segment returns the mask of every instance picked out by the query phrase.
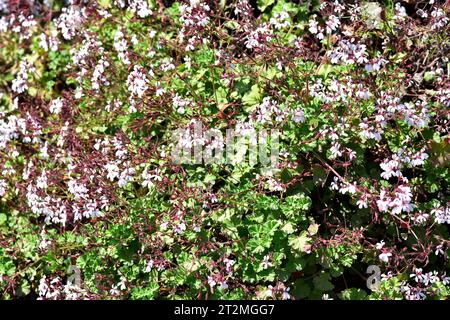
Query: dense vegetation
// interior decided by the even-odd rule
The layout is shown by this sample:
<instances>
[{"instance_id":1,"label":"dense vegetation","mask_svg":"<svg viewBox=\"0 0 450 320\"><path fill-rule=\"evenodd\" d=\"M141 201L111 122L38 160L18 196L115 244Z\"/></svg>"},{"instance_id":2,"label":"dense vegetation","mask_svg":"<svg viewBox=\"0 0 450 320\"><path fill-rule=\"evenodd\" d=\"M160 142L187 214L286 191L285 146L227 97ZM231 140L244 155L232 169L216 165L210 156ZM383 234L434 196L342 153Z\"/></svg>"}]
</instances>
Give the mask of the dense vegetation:
<instances>
[{"instance_id":1,"label":"dense vegetation","mask_svg":"<svg viewBox=\"0 0 450 320\"><path fill-rule=\"evenodd\" d=\"M449 298L449 208L450 6L444 1L393 1L183 0L14 1L0 0L0 295L4 299L430 299ZM188 129L197 124L224 132L231 127L243 134L249 130L279 130L278 166L270 169L258 162L234 161L223 163L176 163L172 152L178 143L209 148L223 146L223 140L188 134L175 141L172 134L178 129ZM373 270L380 269L381 283L376 277L367 281Z\"/></svg>"}]
</instances>

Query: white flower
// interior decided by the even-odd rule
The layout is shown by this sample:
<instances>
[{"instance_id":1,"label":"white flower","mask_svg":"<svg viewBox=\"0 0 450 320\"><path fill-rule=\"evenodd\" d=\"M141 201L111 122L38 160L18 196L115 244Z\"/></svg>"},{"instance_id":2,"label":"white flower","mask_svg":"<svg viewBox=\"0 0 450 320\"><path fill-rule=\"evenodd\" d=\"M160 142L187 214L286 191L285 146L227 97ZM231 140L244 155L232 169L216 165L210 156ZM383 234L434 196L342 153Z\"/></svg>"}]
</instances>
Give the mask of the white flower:
<instances>
[{"instance_id":1,"label":"white flower","mask_svg":"<svg viewBox=\"0 0 450 320\"><path fill-rule=\"evenodd\" d=\"M212 288L216 286L217 282L215 281L213 277L209 276L208 275L207 282L208 280L208 285Z\"/></svg>"},{"instance_id":2,"label":"white flower","mask_svg":"<svg viewBox=\"0 0 450 320\"><path fill-rule=\"evenodd\" d=\"M361 196L357 202L358 208L360 209L364 208L368 208L367 196L363 195L364 196Z\"/></svg>"},{"instance_id":3,"label":"white flower","mask_svg":"<svg viewBox=\"0 0 450 320\"><path fill-rule=\"evenodd\" d=\"M177 111L178 113L183 114L185 113L185 107L191 105L191 101L187 99L185 99L176 94L172 99L173 107L178 110Z\"/></svg>"},{"instance_id":4,"label":"white flower","mask_svg":"<svg viewBox=\"0 0 450 320\"><path fill-rule=\"evenodd\" d=\"M108 163L105 167L108 173L107 174L107 178L111 181L112 181L116 178L119 177L120 173L119 167L114 163Z\"/></svg>"},{"instance_id":5,"label":"white flower","mask_svg":"<svg viewBox=\"0 0 450 320\"><path fill-rule=\"evenodd\" d=\"M378 208L381 212L385 212L388 210L389 206L389 201L390 197L388 197L387 192L385 189L382 189L380 193L379 200L377 200L377 204Z\"/></svg>"},{"instance_id":6,"label":"white flower","mask_svg":"<svg viewBox=\"0 0 450 320\"><path fill-rule=\"evenodd\" d=\"M357 186L356 182L352 182L354 183L349 183L341 184L341 186L339 190L340 193L345 194L348 192L350 194L356 194L357 190Z\"/></svg>"},{"instance_id":7,"label":"white flower","mask_svg":"<svg viewBox=\"0 0 450 320\"><path fill-rule=\"evenodd\" d=\"M36 182L36 186L41 189L46 189L48 186L47 181L47 177L45 169L38 178Z\"/></svg>"},{"instance_id":8,"label":"white flower","mask_svg":"<svg viewBox=\"0 0 450 320\"><path fill-rule=\"evenodd\" d=\"M340 147L341 147L339 143L337 142L335 142L330 149L332 158L336 158L342 156L342 151L340 151Z\"/></svg>"},{"instance_id":9,"label":"white flower","mask_svg":"<svg viewBox=\"0 0 450 320\"><path fill-rule=\"evenodd\" d=\"M429 218L429 214L420 211L417 216L413 217L411 217L412 220L416 222L416 224L420 225L421 224L425 223L428 219Z\"/></svg>"},{"instance_id":10,"label":"white flower","mask_svg":"<svg viewBox=\"0 0 450 320\"><path fill-rule=\"evenodd\" d=\"M287 300L291 298L290 293L289 295L290 288L286 288L283 292L282 297L283 300Z\"/></svg>"},{"instance_id":11,"label":"white flower","mask_svg":"<svg viewBox=\"0 0 450 320\"><path fill-rule=\"evenodd\" d=\"M126 287L126 283L127 281L125 277L121 276L121 279L119 283L118 284L118 285L120 289L120 290L124 290L128 287Z\"/></svg>"},{"instance_id":12,"label":"white flower","mask_svg":"<svg viewBox=\"0 0 450 320\"><path fill-rule=\"evenodd\" d=\"M81 88L77 88L75 91L74 96L75 99L79 99L83 96L85 95L82 93L82 89Z\"/></svg>"},{"instance_id":13,"label":"white flower","mask_svg":"<svg viewBox=\"0 0 450 320\"><path fill-rule=\"evenodd\" d=\"M326 23L326 33L332 33L332 31L334 31L339 27L340 23L339 18L333 15L330 15Z\"/></svg>"},{"instance_id":14,"label":"white flower","mask_svg":"<svg viewBox=\"0 0 450 320\"><path fill-rule=\"evenodd\" d=\"M431 13L432 18L433 16L433 22L432 29L435 30L439 30L449 24L449 19L447 16L445 11L440 8L436 8L438 9L434 9Z\"/></svg>"},{"instance_id":15,"label":"white flower","mask_svg":"<svg viewBox=\"0 0 450 320\"><path fill-rule=\"evenodd\" d=\"M395 14L394 19L398 21L399 22L403 21L407 15L405 7L404 7L399 3L397 2L395 5Z\"/></svg>"},{"instance_id":16,"label":"white flower","mask_svg":"<svg viewBox=\"0 0 450 320\"><path fill-rule=\"evenodd\" d=\"M160 229L163 230L167 230L168 224L168 222L164 222L160 224Z\"/></svg>"},{"instance_id":17,"label":"white flower","mask_svg":"<svg viewBox=\"0 0 450 320\"><path fill-rule=\"evenodd\" d=\"M330 188L333 190L339 190L340 186L339 185L339 181L338 177L335 176L333 179L333 180L330 185Z\"/></svg>"},{"instance_id":18,"label":"white flower","mask_svg":"<svg viewBox=\"0 0 450 320\"><path fill-rule=\"evenodd\" d=\"M326 294L323 294L322 299L323 300L332 300L334 299L328 296L330 295Z\"/></svg>"},{"instance_id":19,"label":"white flower","mask_svg":"<svg viewBox=\"0 0 450 320\"><path fill-rule=\"evenodd\" d=\"M62 35L64 39L69 40L73 38L77 34L78 30L82 25L85 17L86 17L85 12L85 8L79 8L75 6L68 7L62 7L62 14L58 17L57 22L57 26L61 31Z\"/></svg>"},{"instance_id":20,"label":"white flower","mask_svg":"<svg viewBox=\"0 0 450 320\"><path fill-rule=\"evenodd\" d=\"M94 90L99 90L101 85L109 85L109 82L104 75L104 73L105 69L109 66L109 62L102 58L98 61L98 62L94 68L93 74L91 80L91 85Z\"/></svg>"},{"instance_id":21,"label":"white flower","mask_svg":"<svg viewBox=\"0 0 450 320\"><path fill-rule=\"evenodd\" d=\"M147 0L129 0L129 6L131 10L132 11L136 13L140 18L144 18L149 16L153 13L148 4Z\"/></svg>"},{"instance_id":22,"label":"white flower","mask_svg":"<svg viewBox=\"0 0 450 320\"><path fill-rule=\"evenodd\" d=\"M272 178L270 178L267 180L268 188L270 191L283 191L284 189L283 184L279 182Z\"/></svg>"},{"instance_id":23,"label":"white flower","mask_svg":"<svg viewBox=\"0 0 450 320\"><path fill-rule=\"evenodd\" d=\"M126 82L128 89L132 94L137 96L141 99L143 95L148 88L148 80L145 74L144 69L143 67L139 65L135 65L132 72L129 75Z\"/></svg>"},{"instance_id":24,"label":"white flower","mask_svg":"<svg viewBox=\"0 0 450 320\"><path fill-rule=\"evenodd\" d=\"M230 259L226 258L222 261L226 264L226 268L227 272L231 274L233 269L233 265L235 264L235 260Z\"/></svg>"},{"instance_id":25,"label":"white flower","mask_svg":"<svg viewBox=\"0 0 450 320\"><path fill-rule=\"evenodd\" d=\"M123 32L119 30L115 33L114 40L114 47L117 52L118 52L118 57L120 61L126 65L128 65L131 63L127 55L128 45L127 41L125 40Z\"/></svg>"},{"instance_id":26,"label":"white flower","mask_svg":"<svg viewBox=\"0 0 450 320\"><path fill-rule=\"evenodd\" d=\"M142 182L142 186L145 187L150 187L154 185L154 181L162 181L162 178L159 173L159 169L155 169L154 174L149 174L147 170L148 169L145 169L141 176L143 180Z\"/></svg>"},{"instance_id":27,"label":"white flower","mask_svg":"<svg viewBox=\"0 0 450 320\"><path fill-rule=\"evenodd\" d=\"M435 249L435 255L444 255L443 245L437 245Z\"/></svg>"},{"instance_id":28,"label":"white flower","mask_svg":"<svg viewBox=\"0 0 450 320\"><path fill-rule=\"evenodd\" d=\"M0 179L0 197L4 196L6 192L6 189L7 185L5 180Z\"/></svg>"},{"instance_id":29,"label":"white flower","mask_svg":"<svg viewBox=\"0 0 450 320\"><path fill-rule=\"evenodd\" d=\"M381 178L388 180L391 176L400 177L402 176L402 174L399 169L400 165L400 163L398 157L394 156L392 160L385 160L382 164L381 162L380 166L383 171L381 174Z\"/></svg>"},{"instance_id":30,"label":"white flower","mask_svg":"<svg viewBox=\"0 0 450 320\"><path fill-rule=\"evenodd\" d=\"M183 114L185 113L185 108L183 107L179 107L177 110L178 113Z\"/></svg>"},{"instance_id":31,"label":"white flower","mask_svg":"<svg viewBox=\"0 0 450 320\"><path fill-rule=\"evenodd\" d=\"M289 14L285 11L281 11L283 12L275 13L273 16L270 20L270 24L274 26L278 30L283 28L288 27L291 25L288 19L289 19Z\"/></svg>"},{"instance_id":32,"label":"white flower","mask_svg":"<svg viewBox=\"0 0 450 320\"><path fill-rule=\"evenodd\" d=\"M392 200L390 204L389 204L392 209L391 213L393 214L397 214L401 212L401 211L410 212L414 209L414 205L410 203L410 202L412 198L411 188L406 185L400 185L397 189L395 194L395 198Z\"/></svg>"},{"instance_id":33,"label":"white flower","mask_svg":"<svg viewBox=\"0 0 450 320\"><path fill-rule=\"evenodd\" d=\"M428 159L428 154L422 150L414 154L411 154L407 157L406 157L404 161L408 163L413 167L419 166L424 164L426 159Z\"/></svg>"},{"instance_id":34,"label":"white flower","mask_svg":"<svg viewBox=\"0 0 450 320\"><path fill-rule=\"evenodd\" d=\"M174 231L177 233L181 234L182 233L186 230L186 226L184 222L180 222L180 223L175 225L174 227Z\"/></svg>"},{"instance_id":35,"label":"white flower","mask_svg":"<svg viewBox=\"0 0 450 320\"><path fill-rule=\"evenodd\" d=\"M379 259L384 262L388 263L389 261L389 259L392 255L392 253L388 252L383 252L385 253L381 253L379 256Z\"/></svg>"},{"instance_id":36,"label":"white flower","mask_svg":"<svg viewBox=\"0 0 450 320\"><path fill-rule=\"evenodd\" d=\"M380 250L384 247L385 243L383 239L381 242L380 240L380 242L376 244L376 249L379 250Z\"/></svg>"},{"instance_id":37,"label":"white flower","mask_svg":"<svg viewBox=\"0 0 450 320\"><path fill-rule=\"evenodd\" d=\"M6 17L1 17L0 20L0 33L3 33L7 31L8 29L8 25L9 25L7 20Z\"/></svg>"},{"instance_id":38,"label":"white flower","mask_svg":"<svg viewBox=\"0 0 450 320\"><path fill-rule=\"evenodd\" d=\"M266 25L261 25L247 36L247 40L245 43L247 48L249 49L258 48L262 48L264 42L268 42L272 39L273 31Z\"/></svg>"},{"instance_id":39,"label":"white flower","mask_svg":"<svg viewBox=\"0 0 450 320\"><path fill-rule=\"evenodd\" d=\"M43 250L47 248L50 243L51 245L51 241L49 241L44 237L43 237L40 242L39 244L39 248Z\"/></svg>"},{"instance_id":40,"label":"white flower","mask_svg":"<svg viewBox=\"0 0 450 320\"><path fill-rule=\"evenodd\" d=\"M374 61L365 65L365 70L369 72L378 71L383 67L381 66L383 66L388 63L388 61L384 59L380 58L382 59L377 59Z\"/></svg>"},{"instance_id":41,"label":"white flower","mask_svg":"<svg viewBox=\"0 0 450 320\"><path fill-rule=\"evenodd\" d=\"M63 106L63 102L61 98L58 98L51 101L49 109L51 113L58 114L60 113Z\"/></svg>"},{"instance_id":42,"label":"white flower","mask_svg":"<svg viewBox=\"0 0 450 320\"><path fill-rule=\"evenodd\" d=\"M266 294L268 297L272 297L273 295L273 289L274 289L272 285L269 285L267 289Z\"/></svg>"},{"instance_id":43,"label":"white flower","mask_svg":"<svg viewBox=\"0 0 450 320\"><path fill-rule=\"evenodd\" d=\"M31 62L24 60L22 60L19 67L19 71L16 76L16 78L12 81L12 85L11 88L14 92L18 93L22 93L26 91L28 88L27 78L29 73L35 72L35 69Z\"/></svg>"},{"instance_id":44,"label":"white flower","mask_svg":"<svg viewBox=\"0 0 450 320\"><path fill-rule=\"evenodd\" d=\"M123 187L129 183L130 182L134 180L133 176L135 172L135 169L133 168L126 168L120 175L118 183L119 187Z\"/></svg>"},{"instance_id":45,"label":"white flower","mask_svg":"<svg viewBox=\"0 0 450 320\"><path fill-rule=\"evenodd\" d=\"M150 259L147 263L146 265L145 272L149 273L149 271L150 273L154 265L154 260L152 259Z\"/></svg>"},{"instance_id":46,"label":"white flower","mask_svg":"<svg viewBox=\"0 0 450 320\"><path fill-rule=\"evenodd\" d=\"M421 283L423 280L422 268L417 268L416 267L415 272L416 273L410 274L410 278L414 278L417 283Z\"/></svg>"},{"instance_id":47,"label":"white flower","mask_svg":"<svg viewBox=\"0 0 450 320\"><path fill-rule=\"evenodd\" d=\"M68 189L71 194L73 194L75 199L78 200L83 200L87 198L87 196L88 190L84 184L80 183L78 183L78 181L71 179L68 183Z\"/></svg>"},{"instance_id":48,"label":"white flower","mask_svg":"<svg viewBox=\"0 0 450 320\"><path fill-rule=\"evenodd\" d=\"M262 264L263 268L264 269L268 269L268 268L273 266L271 262L270 263L270 259L269 255L265 255L267 256L264 256Z\"/></svg>"},{"instance_id":49,"label":"white flower","mask_svg":"<svg viewBox=\"0 0 450 320\"><path fill-rule=\"evenodd\" d=\"M436 222L440 224L446 224L444 223L450 224L450 207L441 207L437 205L431 210L431 214L434 215L435 219Z\"/></svg>"},{"instance_id":50,"label":"white flower","mask_svg":"<svg viewBox=\"0 0 450 320\"><path fill-rule=\"evenodd\" d=\"M311 16L311 18L308 23L308 30L313 34L317 37L316 38L320 40L324 38L323 31L324 31L322 27L319 26L317 20L316 22L316 18L317 16L315 14Z\"/></svg>"},{"instance_id":51,"label":"white flower","mask_svg":"<svg viewBox=\"0 0 450 320\"><path fill-rule=\"evenodd\" d=\"M120 289L119 291L116 285L113 285L111 289L109 291L110 294L114 296L117 295L121 294L120 293Z\"/></svg>"},{"instance_id":52,"label":"white flower","mask_svg":"<svg viewBox=\"0 0 450 320\"><path fill-rule=\"evenodd\" d=\"M399 186L395 191L395 197L388 196L386 189L382 189L380 193L379 200L377 200L377 204L380 211L387 212L390 208L391 214L398 214L403 211L410 212L414 210L414 206L411 202L412 198L411 188L404 184Z\"/></svg>"},{"instance_id":53,"label":"white flower","mask_svg":"<svg viewBox=\"0 0 450 320\"><path fill-rule=\"evenodd\" d=\"M303 110L299 109L295 109L293 113L293 121L297 123L305 121L304 114Z\"/></svg>"}]
</instances>

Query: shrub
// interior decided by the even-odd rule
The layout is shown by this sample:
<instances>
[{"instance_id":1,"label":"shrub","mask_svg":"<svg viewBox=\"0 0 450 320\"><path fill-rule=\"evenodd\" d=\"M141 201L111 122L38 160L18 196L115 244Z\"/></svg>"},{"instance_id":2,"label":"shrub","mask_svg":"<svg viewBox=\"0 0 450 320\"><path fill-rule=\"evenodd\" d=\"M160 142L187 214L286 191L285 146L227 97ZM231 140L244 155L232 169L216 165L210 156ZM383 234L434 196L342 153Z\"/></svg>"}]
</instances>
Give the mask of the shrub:
<instances>
[{"instance_id":1,"label":"shrub","mask_svg":"<svg viewBox=\"0 0 450 320\"><path fill-rule=\"evenodd\" d=\"M184 1L139 0L55 1L50 5L34 1L1 1L0 29L0 289L4 298L61 299L430 299L448 299L449 197L449 161L450 53L449 6L443 1L390 2L336 1L235 0L227 1L198 0ZM223 139L206 139L204 133L212 128L224 135L230 127L242 135L252 130L278 132L279 159L274 169L245 158L219 163L177 163L173 153L180 144L210 150L225 144ZM369 265L382 276L377 287L366 287ZM197 136L189 131L200 124L203 131ZM176 130L186 133L174 140Z\"/></svg>"}]
</instances>

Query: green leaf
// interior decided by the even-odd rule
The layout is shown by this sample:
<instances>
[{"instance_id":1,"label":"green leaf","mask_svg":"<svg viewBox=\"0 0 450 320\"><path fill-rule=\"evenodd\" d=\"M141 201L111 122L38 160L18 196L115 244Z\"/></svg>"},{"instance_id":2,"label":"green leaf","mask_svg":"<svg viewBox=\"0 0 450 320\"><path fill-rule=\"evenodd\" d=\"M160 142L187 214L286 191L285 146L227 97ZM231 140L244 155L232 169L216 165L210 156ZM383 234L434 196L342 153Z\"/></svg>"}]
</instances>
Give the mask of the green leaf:
<instances>
[{"instance_id":1,"label":"green leaf","mask_svg":"<svg viewBox=\"0 0 450 320\"><path fill-rule=\"evenodd\" d=\"M17 295L20 296L24 296L28 295L31 291L30 283L26 280L22 280L18 289Z\"/></svg>"},{"instance_id":2,"label":"green leaf","mask_svg":"<svg viewBox=\"0 0 450 320\"><path fill-rule=\"evenodd\" d=\"M289 218L293 217L297 223L299 221L299 214L305 213L309 209L311 205L311 201L309 197L303 194L295 194L295 195L287 197L281 207L282 212ZM305 219L300 219L301 221Z\"/></svg>"},{"instance_id":3,"label":"green leaf","mask_svg":"<svg viewBox=\"0 0 450 320\"><path fill-rule=\"evenodd\" d=\"M232 30L238 29L239 25L240 24L235 21L226 21L223 25L223 26Z\"/></svg>"},{"instance_id":4,"label":"green leaf","mask_svg":"<svg viewBox=\"0 0 450 320\"><path fill-rule=\"evenodd\" d=\"M308 252L310 247L309 242L312 239L307 236L306 232L302 232L299 236L291 236L288 241L289 244L293 250L300 252Z\"/></svg>"},{"instance_id":5,"label":"green leaf","mask_svg":"<svg viewBox=\"0 0 450 320\"><path fill-rule=\"evenodd\" d=\"M326 78L330 72L331 72L333 68L332 65L328 64L323 64L319 67L318 74L319 75L324 76Z\"/></svg>"},{"instance_id":6,"label":"green leaf","mask_svg":"<svg viewBox=\"0 0 450 320\"><path fill-rule=\"evenodd\" d=\"M137 288L133 289L132 294L132 299L147 300L153 299L158 296L159 290L160 288L158 284L154 282L150 282L152 283L149 283L148 287L142 288Z\"/></svg>"},{"instance_id":7,"label":"green leaf","mask_svg":"<svg viewBox=\"0 0 450 320\"><path fill-rule=\"evenodd\" d=\"M294 288L292 294L298 299L303 299L308 297L311 292L311 288L305 280L298 279L294 284Z\"/></svg>"},{"instance_id":8,"label":"green leaf","mask_svg":"<svg viewBox=\"0 0 450 320\"><path fill-rule=\"evenodd\" d=\"M294 225L290 222L287 223L283 226L281 230L287 234L291 234L295 232L295 230Z\"/></svg>"},{"instance_id":9,"label":"green leaf","mask_svg":"<svg viewBox=\"0 0 450 320\"><path fill-rule=\"evenodd\" d=\"M257 0L257 4L258 8L261 12L264 12L266 8L272 5L275 1L276 0Z\"/></svg>"},{"instance_id":10,"label":"green leaf","mask_svg":"<svg viewBox=\"0 0 450 320\"><path fill-rule=\"evenodd\" d=\"M5 213L0 213L0 225L2 225L6 223L7 219L7 217Z\"/></svg>"},{"instance_id":11,"label":"green leaf","mask_svg":"<svg viewBox=\"0 0 450 320\"><path fill-rule=\"evenodd\" d=\"M318 232L319 226L318 224L315 223L311 224L308 228L308 232L311 236L316 234Z\"/></svg>"},{"instance_id":12,"label":"green leaf","mask_svg":"<svg viewBox=\"0 0 450 320\"><path fill-rule=\"evenodd\" d=\"M260 102L261 98L261 93L259 88L257 84L256 84L251 87L251 90L242 97L243 104L248 107L252 107ZM246 111L247 112L251 111L252 108L246 108L245 112Z\"/></svg>"},{"instance_id":13,"label":"green leaf","mask_svg":"<svg viewBox=\"0 0 450 320\"><path fill-rule=\"evenodd\" d=\"M315 289L322 291L329 291L333 289L334 287L334 285L328 280L330 280L330 276L329 273L322 273L322 274L313 278L313 284L314 282Z\"/></svg>"},{"instance_id":14,"label":"green leaf","mask_svg":"<svg viewBox=\"0 0 450 320\"><path fill-rule=\"evenodd\" d=\"M111 0L99 0L99 3L101 7L107 9L105 8L110 8L111 6Z\"/></svg>"},{"instance_id":15,"label":"green leaf","mask_svg":"<svg viewBox=\"0 0 450 320\"><path fill-rule=\"evenodd\" d=\"M424 80L427 81L431 81L435 79L435 72L433 71L428 71L424 73Z\"/></svg>"},{"instance_id":16,"label":"green leaf","mask_svg":"<svg viewBox=\"0 0 450 320\"><path fill-rule=\"evenodd\" d=\"M250 251L255 254L264 252L265 250L265 248L260 239L251 238L247 243L247 245Z\"/></svg>"},{"instance_id":17,"label":"green leaf","mask_svg":"<svg viewBox=\"0 0 450 320\"><path fill-rule=\"evenodd\" d=\"M340 295L339 295L341 299L346 300L365 300L367 297L367 293L361 289L359 288L350 288L341 292Z\"/></svg>"}]
</instances>

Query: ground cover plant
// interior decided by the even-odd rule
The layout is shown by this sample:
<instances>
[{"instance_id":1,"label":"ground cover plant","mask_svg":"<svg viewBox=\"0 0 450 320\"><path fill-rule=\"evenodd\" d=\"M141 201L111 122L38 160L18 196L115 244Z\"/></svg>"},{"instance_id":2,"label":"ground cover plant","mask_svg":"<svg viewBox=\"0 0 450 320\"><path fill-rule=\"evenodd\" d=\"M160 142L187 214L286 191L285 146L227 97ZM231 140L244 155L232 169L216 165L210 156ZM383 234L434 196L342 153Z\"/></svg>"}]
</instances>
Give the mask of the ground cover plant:
<instances>
[{"instance_id":1,"label":"ground cover plant","mask_svg":"<svg viewBox=\"0 0 450 320\"><path fill-rule=\"evenodd\" d=\"M24 1L0 0L0 297L8 299L449 299L449 209L450 5L444 1L395 1L178 0ZM179 145L212 151L225 146L225 139L211 139L203 133L212 128L223 134L230 128L243 135L254 130L279 131L276 167L269 169L259 161L177 162L173 152ZM203 131L192 135L190 130L200 123ZM173 139L178 129L188 133Z\"/></svg>"}]
</instances>

